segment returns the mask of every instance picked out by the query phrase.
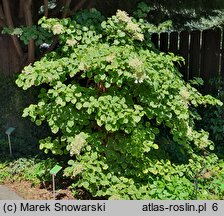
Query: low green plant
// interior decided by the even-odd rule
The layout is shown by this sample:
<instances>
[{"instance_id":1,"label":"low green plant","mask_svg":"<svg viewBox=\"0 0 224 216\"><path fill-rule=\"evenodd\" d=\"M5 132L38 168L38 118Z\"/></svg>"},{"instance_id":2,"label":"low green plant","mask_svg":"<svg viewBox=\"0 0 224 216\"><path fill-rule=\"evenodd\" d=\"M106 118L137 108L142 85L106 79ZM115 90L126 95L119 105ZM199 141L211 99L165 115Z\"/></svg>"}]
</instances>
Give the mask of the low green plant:
<instances>
[{"instance_id":1,"label":"low green plant","mask_svg":"<svg viewBox=\"0 0 224 216\"><path fill-rule=\"evenodd\" d=\"M4 182L5 181L11 181L30 180L30 181L35 179L35 178L32 171L33 171L34 161L33 159L21 158L13 160L10 161L9 159L7 162L1 162L0 165L0 170L1 174L0 177L0 181Z\"/></svg>"},{"instance_id":2,"label":"low green plant","mask_svg":"<svg viewBox=\"0 0 224 216\"><path fill-rule=\"evenodd\" d=\"M51 184L52 180L52 177L50 173L50 169L52 169L58 162L54 159L49 158L45 159L35 158L37 157L31 158L21 158L23 157L9 161L0 163L0 182L9 181L9 182L18 181L28 181L32 183L34 185L41 185L41 184L45 186ZM61 179L61 176L58 176L57 179ZM60 187L60 183L58 186Z\"/></svg>"},{"instance_id":3,"label":"low green plant","mask_svg":"<svg viewBox=\"0 0 224 216\"><path fill-rule=\"evenodd\" d=\"M223 105L220 101L209 95L204 96L195 89L191 84L184 81L174 64L182 64L183 58L170 54L162 53L155 49L151 39L151 34L159 29L142 19L138 20L131 17L125 12L118 10L116 15L106 19L96 10L78 12L74 17L63 19L42 18L39 23L42 27L58 37L59 44L55 51L47 54L40 60L26 67L16 81L17 85L25 90L35 86L42 86L38 103L32 104L23 111L23 118L28 116L38 125L47 122L52 132L52 136L40 141L40 148L47 153L51 152L56 155L65 155L69 156L68 165L63 174L74 179L73 190L83 187L95 197L102 197L110 199L192 199L195 195L195 180L204 169L209 172L218 164L218 157L212 153L214 145L208 138L208 132L196 129L195 120L199 118L195 107L209 105ZM205 189L209 194L209 189Z\"/></svg>"},{"instance_id":4,"label":"low green plant","mask_svg":"<svg viewBox=\"0 0 224 216\"><path fill-rule=\"evenodd\" d=\"M197 199L207 199L214 200L223 199L224 197L224 186L223 177L224 173L223 164L223 160L220 160L214 167L213 165L213 169L209 169L211 170L204 168L197 176L197 184L198 190Z\"/></svg>"},{"instance_id":5,"label":"low green plant","mask_svg":"<svg viewBox=\"0 0 224 216\"><path fill-rule=\"evenodd\" d=\"M3 183L5 179L9 177L11 175L6 171L7 169L7 164L8 166L7 162L3 163L0 163L0 183Z\"/></svg>"},{"instance_id":6,"label":"low green plant","mask_svg":"<svg viewBox=\"0 0 224 216\"><path fill-rule=\"evenodd\" d=\"M47 184L51 183L52 179L52 177L50 173L50 171L57 163L58 162L54 159L48 158L47 159L37 162L34 167L34 172L35 176L44 184L46 188L46 184Z\"/></svg>"}]
</instances>

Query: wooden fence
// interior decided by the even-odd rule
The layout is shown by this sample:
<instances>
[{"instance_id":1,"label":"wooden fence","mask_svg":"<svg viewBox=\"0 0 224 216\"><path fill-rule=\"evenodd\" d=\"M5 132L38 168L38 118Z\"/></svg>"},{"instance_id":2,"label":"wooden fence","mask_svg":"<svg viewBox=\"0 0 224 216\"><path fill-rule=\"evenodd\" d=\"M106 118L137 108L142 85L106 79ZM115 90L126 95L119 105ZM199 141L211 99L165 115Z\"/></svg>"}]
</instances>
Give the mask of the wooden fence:
<instances>
[{"instance_id":1,"label":"wooden fence","mask_svg":"<svg viewBox=\"0 0 224 216\"><path fill-rule=\"evenodd\" d=\"M224 38L223 29L218 28L214 29L200 31L198 30L189 32L187 31L156 34L152 34L152 40L158 49L164 52L172 52L179 55L183 56L185 60L186 64L179 69L183 75L185 80L189 80L195 77L202 77L205 83L204 89L211 90L209 83L210 79L215 77L220 76L224 79Z\"/></svg>"},{"instance_id":2,"label":"wooden fence","mask_svg":"<svg viewBox=\"0 0 224 216\"><path fill-rule=\"evenodd\" d=\"M188 32L188 31L154 34L152 36L152 40L158 49L165 52L172 52L179 55L183 56L185 60L186 64L180 68L185 80L189 80L195 77L201 77L205 82L204 89L210 90L209 81L210 79L215 77L220 76L224 79L224 33L223 29L217 28L215 29L200 31L199 30L195 31ZM20 64L20 62L15 53L11 38L8 36L0 35L0 73L11 74L17 72Z\"/></svg>"}]
</instances>

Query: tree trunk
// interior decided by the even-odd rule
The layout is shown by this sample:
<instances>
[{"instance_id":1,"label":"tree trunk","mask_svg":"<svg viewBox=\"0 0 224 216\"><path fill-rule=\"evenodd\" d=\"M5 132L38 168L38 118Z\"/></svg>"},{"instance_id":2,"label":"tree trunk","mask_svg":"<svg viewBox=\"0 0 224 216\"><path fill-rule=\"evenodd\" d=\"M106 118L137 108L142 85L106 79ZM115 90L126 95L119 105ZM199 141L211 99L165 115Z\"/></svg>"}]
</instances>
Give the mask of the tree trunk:
<instances>
[{"instance_id":1,"label":"tree trunk","mask_svg":"<svg viewBox=\"0 0 224 216\"><path fill-rule=\"evenodd\" d=\"M23 1L24 14L26 25L26 26L31 27L33 25L32 12L32 0L25 0L27 1ZM26 64L33 63L35 59L35 42L32 38L32 41L31 39L28 45L28 58Z\"/></svg>"},{"instance_id":2,"label":"tree trunk","mask_svg":"<svg viewBox=\"0 0 224 216\"><path fill-rule=\"evenodd\" d=\"M44 16L47 17L48 17L48 2L49 4L48 0L44 0Z\"/></svg>"},{"instance_id":3,"label":"tree trunk","mask_svg":"<svg viewBox=\"0 0 224 216\"><path fill-rule=\"evenodd\" d=\"M9 27L14 28L14 26L11 13L10 5L8 0L2 0L4 12L6 23L8 28ZM21 46L17 37L15 36L11 36L13 43L15 47L16 53L20 59L21 57L22 59L23 53L21 47Z\"/></svg>"},{"instance_id":4,"label":"tree trunk","mask_svg":"<svg viewBox=\"0 0 224 216\"><path fill-rule=\"evenodd\" d=\"M12 28L20 26L32 26L34 23L35 25L40 17L39 10L42 5L44 10L42 15L49 17L55 17L62 18L67 17L71 15L75 12L81 9L94 7L102 12L107 16L115 13L118 8L121 9L130 8L134 7L134 2L138 0L129 1L117 0L109 0L105 1L99 0L59 0L55 1L57 6L52 10L48 9L49 0L0 0L0 67L0 73L12 74L21 71L22 67L27 64L35 62L35 41L31 40L26 48L20 41L16 36L2 35L1 31L3 27L10 27ZM57 43L57 38L55 37L54 43L50 47L48 51L52 51Z\"/></svg>"},{"instance_id":5,"label":"tree trunk","mask_svg":"<svg viewBox=\"0 0 224 216\"><path fill-rule=\"evenodd\" d=\"M23 57L23 53L20 42L19 41L17 37L8 35L3 35L1 34L2 28L6 26L9 27L14 27L13 18L13 11L15 11L13 7L17 4L9 4L9 1L5 0L2 0L2 4L0 4L0 73L4 73L6 75L11 75L20 71L22 66Z\"/></svg>"}]
</instances>

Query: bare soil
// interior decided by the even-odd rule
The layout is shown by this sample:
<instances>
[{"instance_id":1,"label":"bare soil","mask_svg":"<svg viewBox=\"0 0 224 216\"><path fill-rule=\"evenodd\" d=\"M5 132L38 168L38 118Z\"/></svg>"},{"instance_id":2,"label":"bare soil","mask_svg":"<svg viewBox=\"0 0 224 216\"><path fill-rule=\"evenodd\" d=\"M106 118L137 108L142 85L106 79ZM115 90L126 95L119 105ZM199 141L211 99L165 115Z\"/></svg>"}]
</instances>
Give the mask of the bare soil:
<instances>
[{"instance_id":1,"label":"bare soil","mask_svg":"<svg viewBox=\"0 0 224 216\"><path fill-rule=\"evenodd\" d=\"M40 188L40 186L33 186L32 183L31 183L27 181L23 181L19 182L6 182L3 184L15 192L26 200L49 200L53 199L53 195L52 190L50 187L45 189L46 188ZM59 200L73 200L75 199L72 193L69 189L59 189L61 190L56 190L56 199Z\"/></svg>"}]
</instances>

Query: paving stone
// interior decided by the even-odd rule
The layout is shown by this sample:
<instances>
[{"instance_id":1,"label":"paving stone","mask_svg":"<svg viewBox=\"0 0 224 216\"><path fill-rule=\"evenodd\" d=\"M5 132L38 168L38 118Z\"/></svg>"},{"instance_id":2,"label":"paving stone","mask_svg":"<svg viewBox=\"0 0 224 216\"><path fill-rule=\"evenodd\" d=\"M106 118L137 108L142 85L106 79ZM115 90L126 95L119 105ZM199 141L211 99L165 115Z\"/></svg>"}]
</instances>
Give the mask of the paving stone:
<instances>
[{"instance_id":1,"label":"paving stone","mask_svg":"<svg viewBox=\"0 0 224 216\"><path fill-rule=\"evenodd\" d=\"M15 192L4 186L0 185L0 200L22 200L24 199L15 193Z\"/></svg>"}]
</instances>

